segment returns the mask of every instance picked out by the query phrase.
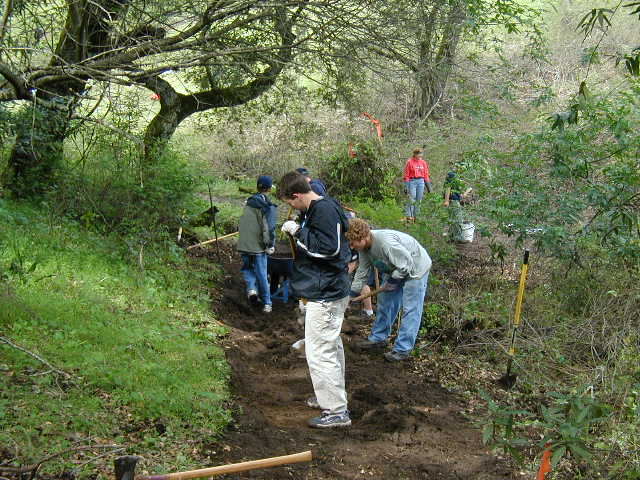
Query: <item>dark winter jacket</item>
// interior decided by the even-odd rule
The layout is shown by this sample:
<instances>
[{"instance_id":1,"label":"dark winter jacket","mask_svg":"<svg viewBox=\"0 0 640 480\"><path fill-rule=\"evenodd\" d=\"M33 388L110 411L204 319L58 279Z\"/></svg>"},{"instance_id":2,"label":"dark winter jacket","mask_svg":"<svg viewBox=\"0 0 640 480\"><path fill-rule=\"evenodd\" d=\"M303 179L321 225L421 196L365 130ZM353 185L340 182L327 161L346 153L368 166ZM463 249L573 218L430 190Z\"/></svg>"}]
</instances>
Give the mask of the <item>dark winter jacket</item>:
<instances>
[{"instance_id":1,"label":"dark winter jacket","mask_svg":"<svg viewBox=\"0 0 640 480\"><path fill-rule=\"evenodd\" d=\"M300 229L296 234L296 255L291 282L291 287L296 297L314 300L336 300L346 297L349 293L350 281L347 269L347 265L351 257L350 249L345 236L348 226L348 222L339 204L333 199L329 197L325 197L312 201L304 217Z\"/></svg>"},{"instance_id":2,"label":"dark winter jacket","mask_svg":"<svg viewBox=\"0 0 640 480\"><path fill-rule=\"evenodd\" d=\"M275 226L277 214L276 212L277 206L271 203L266 195L261 193L257 193L247 199L239 224L239 239L237 245L237 250L242 253L262 253L268 248L274 246L275 242Z\"/></svg>"}]
</instances>

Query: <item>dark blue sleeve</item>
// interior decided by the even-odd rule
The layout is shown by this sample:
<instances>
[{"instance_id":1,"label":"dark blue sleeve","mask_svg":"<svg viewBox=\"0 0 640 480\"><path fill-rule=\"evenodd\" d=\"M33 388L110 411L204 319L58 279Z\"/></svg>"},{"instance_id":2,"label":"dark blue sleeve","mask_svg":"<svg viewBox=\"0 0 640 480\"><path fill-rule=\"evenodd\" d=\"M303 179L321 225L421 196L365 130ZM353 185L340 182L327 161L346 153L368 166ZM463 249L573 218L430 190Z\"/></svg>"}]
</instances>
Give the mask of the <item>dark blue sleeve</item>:
<instances>
[{"instance_id":1,"label":"dark blue sleeve","mask_svg":"<svg viewBox=\"0 0 640 480\"><path fill-rule=\"evenodd\" d=\"M340 213L329 201L322 200L315 206L313 214L306 219L305 223L296 235L298 239L298 248L311 257L319 259L333 259L340 254L342 243L346 241L344 234L344 223Z\"/></svg>"}]
</instances>

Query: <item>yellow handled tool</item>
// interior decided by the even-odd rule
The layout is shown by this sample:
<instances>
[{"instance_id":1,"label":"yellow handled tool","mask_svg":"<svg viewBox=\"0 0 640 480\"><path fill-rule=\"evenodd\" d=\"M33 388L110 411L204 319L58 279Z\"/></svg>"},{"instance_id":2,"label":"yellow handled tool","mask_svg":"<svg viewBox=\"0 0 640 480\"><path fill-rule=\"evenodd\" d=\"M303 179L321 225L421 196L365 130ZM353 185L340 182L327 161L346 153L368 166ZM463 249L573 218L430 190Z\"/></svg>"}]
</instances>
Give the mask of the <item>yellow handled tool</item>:
<instances>
[{"instance_id":1,"label":"yellow handled tool","mask_svg":"<svg viewBox=\"0 0 640 480\"><path fill-rule=\"evenodd\" d=\"M510 345L508 352L509 357L508 361L506 374L497 381L508 390L516 384L517 374L511 374L511 369L515 352L515 341L521 318L522 305L523 301L527 275L528 271L529 250L525 250L520 276L513 322Z\"/></svg>"}]
</instances>

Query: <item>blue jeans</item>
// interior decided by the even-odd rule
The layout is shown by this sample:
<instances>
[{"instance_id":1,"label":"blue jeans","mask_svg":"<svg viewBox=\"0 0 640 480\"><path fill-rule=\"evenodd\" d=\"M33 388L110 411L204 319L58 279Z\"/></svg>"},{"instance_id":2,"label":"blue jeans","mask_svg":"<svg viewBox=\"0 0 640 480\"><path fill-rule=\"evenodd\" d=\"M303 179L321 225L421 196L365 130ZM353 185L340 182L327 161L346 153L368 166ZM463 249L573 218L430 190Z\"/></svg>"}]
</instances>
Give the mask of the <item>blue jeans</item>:
<instances>
[{"instance_id":1,"label":"blue jeans","mask_svg":"<svg viewBox=\"0 0 640 480\"><path fill-rule=\"evenodd\" d=\"M378 304L377 315L373 325L371 333L368 339L373 342L381 342L388 338L401 306L403 306L402 318L393 350L402 354L408 353L413 349L421 322L424 302L427 292L429 271L422 278L409 280L395 290L382 292L378 297Z\"/></svg>"},{"instance_id":2,"label":"blue jeans","mask_svg":"<svg viewBox=\"0 0 640 480\"><path fill-rule=\"evenodd\" d=\"M406 216L415 218L419 214L420 206L424 193L425 187L425 182L423 178L419 178L415 179L412 179L404 183L409 197L409 201L406 206L405 211Z\"/></svg>"},{"instance_id":3,"label":"blue jeans","mask_svg":"<svg viewBox=\"0 0 640 480\"><path fill-rule=\"evenodd\" d=\"M267 257L266 253L254 254L250 254L242 253L241 256L243 263L241 270L243 276L248 290L254 290L258 291L261 301L266 305L272 304L268 279L267 264Z\"/></svg>"}]
</instances>

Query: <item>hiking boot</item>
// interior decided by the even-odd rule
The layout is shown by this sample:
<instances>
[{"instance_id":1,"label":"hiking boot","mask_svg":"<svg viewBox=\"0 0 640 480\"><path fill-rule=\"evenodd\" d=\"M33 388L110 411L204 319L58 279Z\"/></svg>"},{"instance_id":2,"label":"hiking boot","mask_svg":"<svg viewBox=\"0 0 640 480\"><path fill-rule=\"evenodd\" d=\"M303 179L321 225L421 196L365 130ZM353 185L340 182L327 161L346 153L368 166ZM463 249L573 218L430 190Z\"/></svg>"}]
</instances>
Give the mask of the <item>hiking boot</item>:
<instances>
[{"instance_id":1,"label":"hiking boot","mask_svg":"<svg viewBox=\"0 0 640 480\"><path fill-rule=\"evenodd\" d=\"M314 397L309 397L306 401L306 405L311 408L315 409L319 409L321 408L317 400L317 397L313 396Z\"/></svg>"},{"instance_id":2,"label":"hiking boot","mask_svg":"<svg viewBox=\"0 0 640 480\"><path fill-rule=\"evenodd\" d=\"M258 294L256 290L249 290L247 293L247 295L249 302L253 304L257 304L258 302Z\"/></svg>"},{"instance_id":3,"label":"hiking boot","mask_svg":"<svg viewBox=\"0 0 640 480\"><path fill-rule=\"evenodd\" d=\"M409 353L401 353L396 351L392 351L390 352L386 352L384 355L385 360L386 360L390 362L396 362L403 361L409 358Z\"/></svg>"},{"instance_id":4,"label":"hiking boot","mask_svg":"<svg viewBox=\"0 0 640 480\"><path fill-rule=\"evenodd\" d=\"M270 304L265 304L262 309L262 312L265 313L271 313L272 311L272 305Z\"/></svg>"},{"instance_id":5,"label":"hiking boot","mask_svg":"<svg viewBox=\"0 0 640 480\"><path fill-rule=\"evenodd\" d=\"M312 428L334 428L347 427L351 425L351 420L348 411L336 414L324 413L321 416L313 418L308 421L308 425Z\"/></svg>"},{"instance_id":6,"label":"hiking boot","mask_svg":"<svg viewBox=\"0 0 640 480\"><path fill-rule=\"evenodd\" d=\"M363 350L369 350L380 349L385 347L388 345L388 341L386 340L375 342L367 339L356 343L356 347Z\"/></svg>"}]
</instances>

